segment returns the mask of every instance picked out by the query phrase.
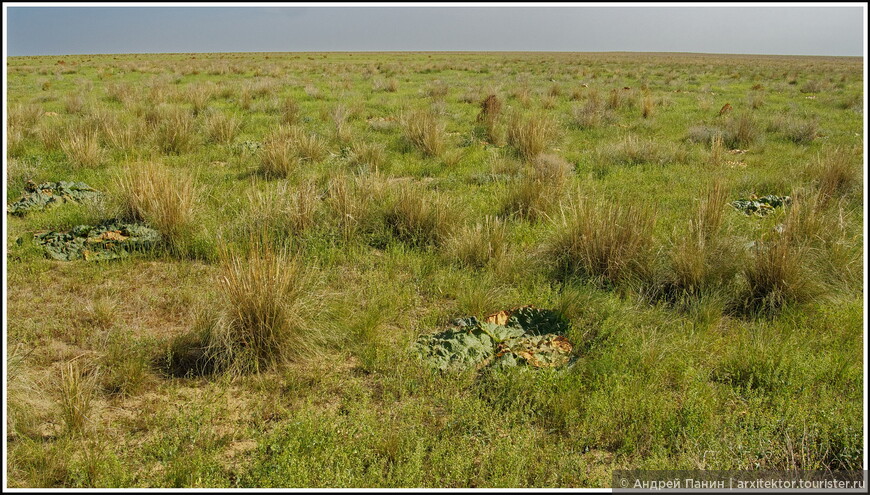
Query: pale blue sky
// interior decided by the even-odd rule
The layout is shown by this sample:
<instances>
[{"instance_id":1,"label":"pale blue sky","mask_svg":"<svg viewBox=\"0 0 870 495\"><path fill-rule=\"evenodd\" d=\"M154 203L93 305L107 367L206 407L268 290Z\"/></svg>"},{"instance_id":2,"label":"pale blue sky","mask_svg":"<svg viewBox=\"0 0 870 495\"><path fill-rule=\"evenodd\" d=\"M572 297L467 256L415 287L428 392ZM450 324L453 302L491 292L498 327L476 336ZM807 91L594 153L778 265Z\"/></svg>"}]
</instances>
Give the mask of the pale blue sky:
<instances>
[{"instance_id":1,"label":"pale blue sky","mask_svg":"<svg viewBox=\"0 0 870 495\"><path fill-rule=\"evenodd\" d=\"M647 51L806 55L863 55L863 8L856 4L843 7L755 7L733 6L699 7L597 7L575 6L543 7L277 7L7 7L8 56L121 53L293 51L501 51Z\"/></svg>"}]
</instances>

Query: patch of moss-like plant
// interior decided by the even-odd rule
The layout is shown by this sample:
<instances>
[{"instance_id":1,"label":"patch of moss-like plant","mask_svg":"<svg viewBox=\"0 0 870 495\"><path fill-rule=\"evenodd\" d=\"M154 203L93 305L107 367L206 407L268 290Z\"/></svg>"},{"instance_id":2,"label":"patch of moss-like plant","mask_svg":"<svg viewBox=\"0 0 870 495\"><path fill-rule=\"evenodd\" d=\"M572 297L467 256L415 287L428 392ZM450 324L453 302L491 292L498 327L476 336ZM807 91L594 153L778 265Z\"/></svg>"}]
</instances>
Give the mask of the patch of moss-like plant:
<instances>
[{"instance_id":1,"label":"patch of moss-like plant","mask_svg":"<svg viewBox=\"0 0 870 495\"><path fill-rule=\"evenodd\" d=\"M759 197L753 195L748 199L741 199L731 202L731 206L749 216L765 216L771 213L777 208L791 203L791 198L788 196L782 196L770 195Z\"/></svg>"},{"instance_id":2,"label":"patch of moss-like plant","mask_svg":"<svg viewBox=\"0 0 870 495\"><path fill-rule=\"evenodd\" d=\"M122 258L128 256L133 252L139 252L151 249L160 242L161 236L157 231L141 224L131 223L107 222L96 226L80 225L67 232L60 232L52 231L34 235L35 242L43 247L47 257L62 261L71 261L81 259L88 261L98 261Z\"/></svg>"},{"instance_id":3,"label":"patch of moss-like plant","mask_svg":"<svg viewBox=\"0 0 870 495\"><path fill-rule=\"evenodd\" d=\"M425 363L441 371L460 371L470 369L479 370L487 366L497 367L530 366L536 368L557 367L569 364L572 360L573 345L564 335L568 328L568 323L560 314L554 311L527 306L508 311L504 311L488 316L482 323L473 316L454 320L450 328L439 333L421 336L413 347Z\"/></svg>"},{"instance_id":4,"label":"patch of moss-like plant","mask_svg":"<svg viewBox=\"0 0 870 495\"><path fill-rule=\"evenodd\" d=\"M23 216L32 211L38 211L67 202L80 202L97 197L101 194L83 182L69 182L65 181L44 183L37 185L30 180L25 187L25 192L20 199L8 207L8 213L18 216Z\"/></svg>"}]
</instances>

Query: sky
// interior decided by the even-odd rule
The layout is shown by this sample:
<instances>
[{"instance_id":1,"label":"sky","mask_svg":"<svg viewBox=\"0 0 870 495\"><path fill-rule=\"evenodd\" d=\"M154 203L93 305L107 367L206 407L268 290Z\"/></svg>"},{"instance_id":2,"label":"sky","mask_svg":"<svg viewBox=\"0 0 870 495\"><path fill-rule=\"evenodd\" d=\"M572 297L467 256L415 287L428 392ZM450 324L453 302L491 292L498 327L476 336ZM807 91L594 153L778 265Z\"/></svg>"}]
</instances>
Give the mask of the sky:
<instances>
[{"instance_id":1,"label":"sky","mask_svg":"<svg viewBox=\"0 0 870 495\"><path fill-rule=\"evenodd\" d=\"M237 7L218 6L186 7L154 6L68 7L6 6L6 43L8 56L120 53L343 51L566 51L591 52L614 51L863 56L864 44L864 9L858 3L834 7L824 6L586 6L581 5L535 6L437 6L295 7L291 6Z\"/></svg>"}]
</instances>

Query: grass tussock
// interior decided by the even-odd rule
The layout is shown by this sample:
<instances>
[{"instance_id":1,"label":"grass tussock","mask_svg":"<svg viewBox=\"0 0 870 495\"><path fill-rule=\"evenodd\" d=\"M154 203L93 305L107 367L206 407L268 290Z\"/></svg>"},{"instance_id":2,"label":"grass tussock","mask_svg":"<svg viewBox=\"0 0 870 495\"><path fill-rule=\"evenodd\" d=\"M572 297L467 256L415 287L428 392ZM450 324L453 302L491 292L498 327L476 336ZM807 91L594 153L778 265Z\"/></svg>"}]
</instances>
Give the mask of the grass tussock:
<instances>
[{"instance_id":1,"label":"grass tussock","mask_svg":"<svg viewBox=\"0 0 870 495\"><path fill-rule=\"evenodd\" d=\"M20 128L10 125L7 128L7 137L6 141L7 153L7 158L18 158L22 156L26 148L26 144L24 132Z\"/></svg>"},{"instance_id":2,"label":"grass tussock","mask_svg":"<svg viewBox=\"0 0 870 495\"><path fill-rule=\"evenodd\" d=\"M67 114L72 115L82 115L89 106L89 102L80 94L77 93L73 94L69 94L63 99L64 109Z\"/></svg>"},{"instance_id":3,"label":"grass tussock","mask_svg":"<svg viewBox=\"0 0 870 495\"><path fill-rule=\"evenodd\" d=\"M856 156L842 148L836 148L831 150L827 150L818 156L814 163L807 167L805 173L815 185L820 194L825 201L848 195L858 189L862 181L862 170Z\"/></svg>"},{"instance_id":4,"label":"grass tussock","mask_svg":"<svg viewBox=\"0 0 870 495\"><path fill-rule=\"evenodd\" d=\"M66 139L61 144L61 148L71 165L76 168L95 168L101 165L105 160L105 151L100 145L99 139L96 132L85 130L77 130L71 129L68 134Z\"/></svg>"},{"instance_id":5,"label":"grass tussock","mask_svg":"<svg viewBox=\"0 0 870 495\"><path fill-rule=\"evenodd\" d=\"M775 312L787 304L806 302L813 299L819 292L819 287L805 264L808 249L793 241L791 236L771 235L757 242L752 249L752 257L742 271L746 285L742 296L741 307L746 311L765 313Z\"/></svg>"},{"instance_id":6,"label":"grass tussock","mask_svg":"<svg viewBox=\"0 0 870 495\"><path fill-rule=\"evenodd\" d=\"M579 129L590 129L605 125L615 121L615 113L611 110L605 107L601 99L597 97L597 93L592 93L582 105L575 105L572 110L572 118L571 122L573 126Z\"/></svg>"},{"instance_id":7,"label":"grass tussock","mask_svg":"<svg viewBox=\"0 0 870 495\"><path fill-rule=\"evenodd\" d=\"M438 193L428 193L420 187L408 186L403 186L398 188L394 196L387 206L384 213L384 222L396 238L403 242L419 247L437 245L443 243L455 228L458 219L456 214L451 208L446 196Z\"/></svg>"},{"instance_id":8,"label":"grass tussock","mask_svg":"<svg viewBox=\"0 0 870 495\"><path fill-rule=\"evenodd\" d=\"M676 292L675 296L700 296L725 286L736 273L736 256L722 238L723 217L728 210L728 191L721 181L715 181L702 196L694 216L690 218L684 228L675 229L670 255L669 287Z\"/></svg>"},{"instance_id":9,"label":"grass tussock","mask_svg":"<svg viewBox=\"0 0 870 495\"><path fill-rule=\"evenodd\" d=\"M479 269L490 263L498 264L506 252L507 244L507 226L504 221L496 217L488 216L472 225L468 225L450 237L446 245L446 251L451 259L455 260L462 266Z\"/></svg>"},{"instance_id":10,"label":"grass tussock","mask_svg":"<svg viewBox=\"0 0 870 495\"><path fill-rule=\"evenodd\" d=\"M23 345L16 345L9 348L6 358L7 367L6 402L6 417L7 435L13 438L17 436L31 436L37 433L38 420L41 412L47 410L49 406L43 403L40 387L29 371L26 360L31 351L25 351Z\"/></svg>"},{"instance_id":11,"label":"grass tussock","mask_svg":"<svg viewBox=\"0 0 870 495\"><path fill-rule=\"evenodd\" d=\"M92 416L94 401L98 390L99 368L84 369L77 358L64 364L60 371L59 380L57 384L58 395L61 418L68 433L77 434L83 434L92 421Z\"/></svg>"},{"instance_id":12,"label":"grass tussock","mask_svg":"<svg viewBox=\"0 0 870 495\"><path fill-rule=\"evenodd\" d=\"M821 135L819 128L819 120L817 116L802 117L794 114L777 115L767 122L766 131L770 133L776 133L784 139L789 142L797 144L808 144L812 142Z\"/></svg>"},{"instance_id":13,"label":"grass tussock","mask_svg":"<svg viewBox=\"0 0 870 495\"><path fill-rule=\"evenodd\" d=\"M41 106L34 104L19 104L10 107L8 111L7 120L8 125L16 127L26 134L32 133L43 115L43 111Z\"/></svg>"},{"instance_id":14,"label":"grass tussock","mask_svg":"<svg viewBox=\"0 0 870 495\"><path fill-rule=\"evenodd\" d=\"M364 168L377 173L386 161L386 148L382 143L376 142L368 142L361 140L357 140L351 144L348 156L348 162L352 165Z\"/></svg>"},{"instance_id":15,"label":"grass tussock","mask_svg":"<svg viewBox=\"0 0 870 495\"><path fill-rule=\"evenodd\" d=\"M147 139L147 130L141 122L137 121L127 121L122 119L117 116L113 116L106 119L103 124L103 134L108 146L113 149L125 152L129 152L133 150Z\"/></svg>"},{"instance_id":16,"label":"grass tussock","mask_svg":"<svg viewBox=\"0 0 870 495\"><path fill-rule=\"evenodd\" d=\"M522 115L515 113L509 119L507 127L507 143L512 146L519 156L526 160L530 160L536 156L547 151L557 137L557 125L552 119L540 114L534 114Z\"/></svg>"},{"instance_id":17,"label":"grass tussock","mask_svg":"<svg viewBox=\"0 0 870 495\"><path fill-rule=\"evenodd\" d=\"M117 197L122 216L130 220L145 222L160 232L166 239L171 247L177 252L183 247L193 228L199 192L192 175L171 170L158 162L149 161L130 164L116 181Z\"/></svg>"},{"instance_id":18,"label":"grass tussock","mask_svg":"<svg viewBox=\"0 0 870 495\"><path fill-rule=\"evenodd\" d=\"M633 165L648 164L665 165L679 160L680 155L671 148L651 139L642 139L632 135L628 135L621 141L604 146L597 152L601 162L619 165Z\"/></svg>"},{"instance_id":19,"label":"grass tussock","mask_svg":"<svg viewBox=\"0 0 870 495\"><path fill-rule=\"evenodd\" d=\"M283 245L302 235L317 224L319 207L321 201L315 184L311 182L304 182L295 188L285 181L265 191L259 190L248 191L247 199L250 206L248 211L241 222L244 228L240 235L249 237L265 231L277 245Z\"/></svg>"},{"instance_id":20,"label":"grass tussock","mask_svg":"<svg viewBox=\"0 0 870 495\"><path fill-rule=\"evenodd\" d=\"M311 322L318 299L314 274L301 259L284 250L278 251L265 244L254 242L246 254L236 253L225 249L221 251L221 275L218 282L224 305L219 319L208 332L206 354L216 370L237 374L258 372L278 364L299 358L313 351L322 335Z\"/></svg>"},{"instance_id":21,"label":"grass tussock","mask_svg":"<svg viewBox=\"0 0 870 495\"><path fill-rule=\"evenodd\" d=\"M561 219L557 221L556 230L547 250L548 255L555 263L556 273L563 277L578 276L609 284L618 284L647 276L653 244L653 231L656 215L648 206L623 206L616 203L581 199L562 211Z\"/></svg>"},{"instance_id":22,"label":"grass tussock","mask_svg":"<svg viewBox=\"0 0 870 495\"><path fill-rule=\"evenodd\" d=\"M352 178L342 175L331 178L327 188L326 204L330 212L335 226L340 233L344 242L349 243L363 233L374 230L379 219L380 205L384 202L387 192L383 181L378 174L374 174Z\"/></svg>"},{"instance_id":23,"label":"grass tussock","mask_svg":"<svg viewBox=\"0 0 870 495\"><path fill-rule=\"evenodd\" d=\"M168 154L181 154L191 151L198 143L198 136L196 129L194 117L189 110L179 106L162 105L157 108L156 122L153 134L155 143L162 152Z\"/></svg>"},{"instance_id":24,"label":"grass tussock","mask_svg":"<svg viewBox=\"0 0 870 495\"><path fill-rule=\"evenodd\" d=\"M656 106L656 102L654 98L650 95L645 95L642 100L641 107L641 116L646 119L651 118L654 114Z\"/></svg>"},{"instance_id":25,"label":"grass tussock","mask_svg":"<svg viewBox=\"0 0 870 495\"><path fill-rule=\"evenodd\" d=\"M222 112L211 112L205 119L204 123L208 140L213 143L228 145L234 140L241 130L241 119L235 115L228 115Z\"/></svg>"},{"instance_id":26,"label":"grass tussock","mask_svg":"<svg viewBox=\"0 0 870 495\"><path fill-rule=\"evenodd\" d=\"M210 84L194 84L187 87L184 99L191 105L194 116L202 114L208 107L208 104L215 95L215 87Z\"/></svg>"},{"instance_id":27,"label":"grass tussock","mask_svg":"<svg viewBox=\"0 0 870 495\"><path fill-rule=\"evenodd\" d=\"M484 100L480 102L480 110L476 118L476 122L482 127L484 138L491 143L500 146L504 144L505 139L503 125L501 124L502 108L503 104L500 98L495 94L489 94Z\"/></svg>"},{"instance_id":28,"label":"grass tussock","mask_svg":"<svg viewBox=\"0 0 870 495\"><path fill-rule=\"evenodd\" d=\"M403 115L401 119L405 139L414 147L421 151L424 155L429 156L437 157L442 155L446 148L446 126L433 111L414 111L407 115Z\"/></svg>"},{"instance_id":29,"label":"grass tussock","mask_svg":"<svg viewBox=\"0 0 870 495\"><path fill-rule=\"evenodd\" d=\"M287 97L281 103L281 124L294 125L299 121L301 112L299 105L295 99Z\"/></svg>"},{"instance_id":30,"label":"grass tussock","mask_svg":"<svg viewBox=\"0 0 870 495\"><path fill-rule=\"evenodd\" d=\"M710 144L709 159L709 163L713 168L720 167L724 164L726 159L725 156L726 151L723 139L721 135L715 135Z\"/></svg>"},{"instance_id":31,"label":"grass tussock","mask_svg":"<svg viewBox=\"0 0 870 495\"><path fill-rule=\"evenodd\" d=\"M279 128L278 135L287 141L292 147L295 153L303 160L309 162L317 162L323 160L326 156L327 152L325 143L320 137L315 134L307 132L300 126L291 126L286 128Z\"/></svg>"},{"instance_id":32,"label":"grass tussock","mask_svg":"<svg viewBox=\"0 0 870 495\"><path fill-rule=\"evenodd\" d=\"M522 179L510 186L502 206L502 214L535 221L547 218L554 208L565 194L573 173L573 166L563 158L557 155L542 154L535 157L526 168L525 174Z\"/></svg>"},{"instance_id":33,"label":"grass tussock","mask_svg":"<svg viewBox=\"0 0 870 495\"><path fill-rule=\"evenodd\" d=\"M386 78L375 78L372 83L372 91L377 92L385 92L394 93L398 90L399 86L398 80L394 78L384 79Z\"/></svg>"},{"instance_id":34,"label":"grass tussock","mask_svg":"<svg viewBox=\"0 0 870 495\"><path fill-rule=\"evenodd\" d=\"M316 135L307 133L301 127L295 126L280 127L265 138L261 153L260 172L267 177L288 178L301 166L302 162L314 162L322 160L326 154L326 148L324 142Z\"/></svg>"},{"instance_id":35,"label":"grass tussock","mask_svg":"<svg viewBox=\"0 0 870 495\"><path fill-rule=\"evenodd\" d=\"M260 152L260 165L259 170L261 174L268 178L286 178L292 176L295 171L299 169L300 165L300 159L292 143L281 136L273 133L264 140L262 148Z\"/></svg>"},{"instance_id":36,"label":"grass tussock","mask_svg":"<svg viewBox=\"0 0 870 495\"><path fill-rule=\"evenodd\" d=\"M761 141L762 131L758 123L750 113L744 113L737 115L733 115L727 119L724 126L723 137L726 145L731 149L745 149Z\"/></svg>"}]
</instances>

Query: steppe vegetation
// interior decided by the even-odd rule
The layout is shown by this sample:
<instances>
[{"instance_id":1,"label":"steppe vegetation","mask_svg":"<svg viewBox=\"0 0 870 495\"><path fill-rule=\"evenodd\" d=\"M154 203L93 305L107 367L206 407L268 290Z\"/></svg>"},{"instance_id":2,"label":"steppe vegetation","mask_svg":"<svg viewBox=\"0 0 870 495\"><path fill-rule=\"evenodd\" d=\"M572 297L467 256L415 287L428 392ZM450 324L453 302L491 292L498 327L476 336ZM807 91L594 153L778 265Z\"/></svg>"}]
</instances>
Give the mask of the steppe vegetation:
<instances>
[{"instance_id":1,"label":"steppe vegetation","mask_svg":"<svg viewBox=\"0 0 870 495\"><path fill-rule=\"evenodd\" d=\"M613 469L860 469L863 462L863 92L862 59L669 54L473 53L274 53L9 57L5 201L18 201L29 182L79 181L105 193L97 202L70 202L19 217L7 216L7 481L13 487L610 487ZM440 373L426 366L409 349L419 336L437 331L456 318L526 305L555 309L569 321L572 366ZM158 246L111 262L47 260L33 234L110 221L143 222L161 234ZM734 200L767 195L790 196L791 202L763 216L746 215L728 205Z\"/></svg>"}]
</instances>

